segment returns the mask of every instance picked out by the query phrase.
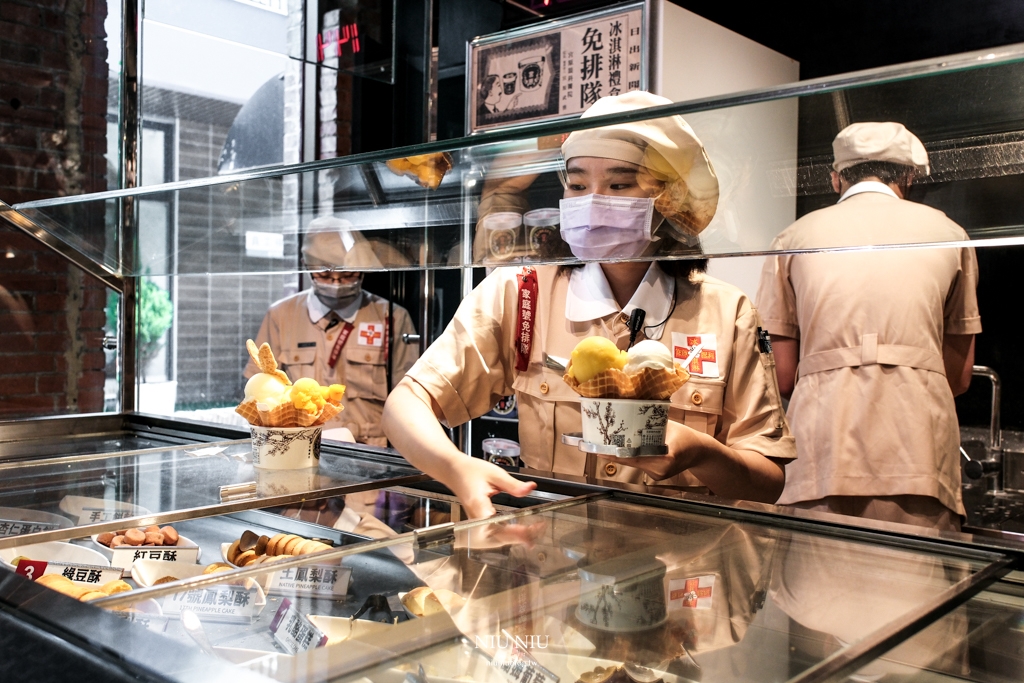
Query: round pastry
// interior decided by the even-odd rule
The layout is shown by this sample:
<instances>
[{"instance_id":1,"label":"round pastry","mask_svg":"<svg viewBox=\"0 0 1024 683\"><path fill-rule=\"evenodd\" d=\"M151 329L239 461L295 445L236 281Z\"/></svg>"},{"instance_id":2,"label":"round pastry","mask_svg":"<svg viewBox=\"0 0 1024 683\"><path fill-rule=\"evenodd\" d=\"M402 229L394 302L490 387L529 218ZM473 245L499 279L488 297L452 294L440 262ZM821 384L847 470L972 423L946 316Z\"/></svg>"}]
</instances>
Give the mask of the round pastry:
<instances>
[{"instance_id":1,"label":"round pastry","mask_svg":"<svg viewBox=\"0 0 1024 683\"><path fill-rule=\"evenodd\" d=\"M297 554L296 549L298 545L306 540L296 535L291 535L289 540L284 544L282 549L280 542L278 548L280 554Z\"/></svg>"},{"instance_id":2,"label":"round pastry","mask_svg":"<svg viewBox=\"0 0 1024 683\"><path fill-rule=\"evenodd\" d=\"M128 529L124 535L124 543L133 546L140 546L146 541L146 535L141 529Z\"/></svg>"},{"instance_id":3,"label":"round pastry","mask_svg":"<svg viewBox=\"0 0 1024 683\"><path fill-rule=\"evenodd\" d=\"M203 574L209 574L214 572L227 570L229 571L235 569L229 564L220 562L216 562L209 565L204 569Z\"/></svg>"},{"instance_id":4,"label":"round pastry","mask_svg":"<svg viewBox=\"0 0 1024 683\"><path fill-rule=\"evenodd\" d=\"M112 539L109 546L111 548L115 548L125 544L124 535L115 535Z\"/></svg>"},{"instance_id":5,"label":"round pastry","mask_svg":"<svg viewBox=\"0 0 1024 683\"><path fill-rule=\"evenodd\" d=\"M230 546L225 554L225 558L228 562L232 563L236 563L235 561L239 553L239 541L237 538Z\"/></svg>"},{"instance_id":6,"label":"round pastry","mask_svg":"<svg viewBox=\"0 0 1024 683\"><path fill-rule=\"evenodd\" d=\"M241 567L245 566L255 559L256 555L255 550L248 550L238 554L234 561L234 565Z\"/></svg>"},{"instance_id":7,"label":"round pastry","mask_svg":"<svg viewBox=\"0 0 1024 683\"><path fill-rule=\"evenodd\" d=\"M107 595L111 595L132 590L132 586L122 580L118 579L106 583L98 589Z\"/></svg>"},{"instance_id":8,"label":"round pastry","mask_svg":"<svg viewBox=\"0 0 1024 683\"><path fill-rule=\"evenodd\" d=\"M107 597L107 594L101 591L93 590L87 590L80 595L78 599L82 601L90 601L95 599Z\"/></svg>"},{"instance_id":9,"label":"round pastry","mask_svg":"<svg viewBox=\"0 0 1024 683\"><path fill-rule=\"evenodd\" d=\"M152 525L142 529L145 533L160 532L160 527L156 525Z\"/></svg>"},{"instance_id":10,"label":"round pastry","mask_svg":"<svg viewBox=\"0 0 1024 683\"><path fill-rule=\"evenodd\" d=\"M105 546L110 546L112 540L115 538L116 534L113 532L105 532L97 535L97 542Z\"/></svg>"},{"instance_id":11,"label":"round pastry","mask_svg":"<svg viewBox=\"0 0 1024 683\"><path fill-rule=\"evenodd\" d=\"M283 533L278 533L273 536L268 543L266 549L265 554L271 555L275 555L279 554L278 550L278 546L283 539L288 535Z\"/></svg>"},{"instance_id":12,"label":"round pastry","mask_svg":"<svg viewBox=\"0 0 1024 683\"><path fill-rule=\"evenodd\" d=\"M153 586L159 585L172 582L179 580L178 577L170 576L165 576L160 578L153 582Z\"/></svg>"},{"instance_id":13,"label":"round pastry","mask_svg":"<svg viewBox=\"0 0 1024 683\"><path fill-rule=\"evenodd\" d=\"M148 545L152 544L153 545L160 546L164 545L164 535L158 531L155 532L151 531L145 531L145 544Z\"/></svg>"},{"instance_id":14,"label":"round pastry","mask_svg":"<svg viewBox=\"0 0 1024 683\"><path fill-rule=\"evenodd\" d=\"M159 530L164 536L164 541L166 545L173 546L177 545L179 538L178 532L172 526L166 526Z\"/></svg>"}]
</instances>

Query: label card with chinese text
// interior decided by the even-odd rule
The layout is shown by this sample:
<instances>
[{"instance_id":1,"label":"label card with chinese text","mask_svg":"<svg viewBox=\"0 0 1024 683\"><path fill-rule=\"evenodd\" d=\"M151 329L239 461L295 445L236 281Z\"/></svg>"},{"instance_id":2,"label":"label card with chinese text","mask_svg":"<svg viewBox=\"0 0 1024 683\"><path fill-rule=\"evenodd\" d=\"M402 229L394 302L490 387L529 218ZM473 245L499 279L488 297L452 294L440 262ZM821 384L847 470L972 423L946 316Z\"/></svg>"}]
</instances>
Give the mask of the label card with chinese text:
<instances>
[{"instance_id":1,"label":"label card with chinese text","mask_svg":"<svg viewBox=\"0 0 1024 683\"><path fill-rule=\"evenodd\" d=\"M129 572L134 561L143 559L167 562L185 562L193 564L198 562L200 550L199 546L130 546L125 545L112 549L112 566L122 568L125 574Z\"/></svg>"},{"instance_id":2,"label":"label card with chinese text","mask_svg":"<svg viewBox=\"0 0 1024 683\"><path fill-rule=\"evenodd\" d=\"M23 559L19 562L16 572L34 581L43 575L60 574L74 582L86 586L98 587L106 583L121 578L121 570L117 568L77 563L69 563L54 561L36 561Z\"/></svg>"},{"instance_id":3,"label":"label card with chinese text","mask_svg":"<svg viewBox=\"0 0 1024 683\"><path fill-rule=\"evenodd\" d=\"M532 656L527 648L522 646L520 641L511 637L505 634L507 646L497 649L491 661L491 665L504 673L507 679L513 683L558 683L561 678L545 668Z\"/></svg>"},{"instance_id":4,"label":"label card with chinese text","mask_svg":"<svg viewBox=\"0 0 1024 683\"><path fill-rule=\"evenodd\" d=\"M125 620L139 625L148 630L158 633L164 633L170 620L168 616L139 611L125 610L111 610L111 613Z\"/></svg>"},{"instance_id":5,"label":"label card with chinese text","mask_svg":"<svg viewBox=\"0 0 1024 683\"><path fill-rule=\"evenodd\" d=\"M60 528L60 524L54 523L31 521L0 519L0 537L15 536L54 530Z\"/></svg>"},{"instance_id":6,"label":"label card with chinese text","mask_svg":"<svg viewBox=\"0 0 1024 683\"><path fill-rule=\"evenodd\" d=\"M308 618L299 612L295 606L289 599L284 598L269 627L275 639L289 654L295 654L325 645L328 639L327 635L311 623Z\"/></svg>"},{"instance_id":7,"label":"label card with chinese text","mask_svg":"<svg viewBox=\"0 0 1024 683\"><path fill-rule=\"evenodd\" d=\"M215 621L233 621L250 622L266 605L259 590L255 587L248 589L241 586L215 586L210 588L197 589L165 596L162 603L164 613L168 615L180 615L182 609L187 609Z\"/></svg>"},{"instance_id":8,"label":"label card with chinese text","mask_svg":"<svg viewBox=\"0 0 1024 683\"><path fill-rule=\"evenodd\" d=\"M292 595L306 597L341 599L346 596L352 569L336 565L312 565L278 571L273 573L267 586L268 593Z\"/></svg>"},{"instance_id":9,"label":"label card with chinese text","mask_svg":"<svg viewBox=\"0 0 1024 683\"><path fill-rule=\"evenodd\" d=\"M648 88L648 54L644 4L637 4L546 22L537 26L511 30L478 38L471 42L468 64L467 133L579 115L602 97Z\"/></svg>"}]
</instances>

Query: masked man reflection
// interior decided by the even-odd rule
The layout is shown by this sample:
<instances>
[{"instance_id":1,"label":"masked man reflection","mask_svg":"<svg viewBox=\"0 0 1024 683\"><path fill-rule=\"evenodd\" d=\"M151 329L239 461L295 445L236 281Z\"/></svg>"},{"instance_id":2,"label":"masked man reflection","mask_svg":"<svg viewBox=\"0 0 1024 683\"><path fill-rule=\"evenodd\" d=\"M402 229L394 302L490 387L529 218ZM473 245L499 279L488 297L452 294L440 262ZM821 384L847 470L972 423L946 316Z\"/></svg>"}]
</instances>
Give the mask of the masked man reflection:
<instances>
[{"instance_id":1,"label":"masked man reflection","mask_svg":"<svg viewBox=\"0 0 1024 683\"><path fill-rule=\"evenodd\" d=\"M303 264L311 273L312 287L273 304L263 321L256 339L257 344L269 343L282 367L293 381L301 377L310 377L323 384L340 383L346 386L342 412L326 426L325 437L347 439L349 434L329 430L346 428L356 442L378 446L388 445L381 427L381 417L388 390L387 363L391 365L392 385L400 381L418 357L418 345L402 341L403 334L416 334L409 312L397 304L392 306L393 325L388 326L389 301L362 289L363 274L354 270L381 270L385 267L377 254L389 247L371 243L342 218L321 216L310 223L302 245ZM251 360L243 373L249 378L259 370ZM384 259L393 266L395 255L389 255Z\"/></svg>"},{"instance_id":2,"label":"masked man reflection","mask_svg":"<svg viewBox=\"0 0 1024 683\"><path fill-rule=\"evenodd\" d=\"M703 146L681 116L573 132L562 146L567 178L561 209L561 237L583 266L496 269L463 301L451 324L395 389L385 409L384 425L391 442L411 463L445 483L457 494L472 517L493 513L490 497L500 491L523 496L532 489L492 464L465 457L446 438L440 422L454 426L487 412L501 396L516 393L523 461L531 469L637 483L684 488L700 487L726 497L774 501L783 488L785 463L795 455L777 391L771 352L758 342L759 318L742 291L705 275L697 236L712 219L718 200L718 181ZM707 362L690 367L691 380L671 397L668 456L617 461L590 456L560 442L561 434L581 430L580 399L543 360L544 353L568 358L577 342L591 336L605 336L624 349L629 344L628 316L635 308L645 309L647 323L637 338L659 340L678 356L703 343ZM644 91L600 99L584 116L611 114L670 103ZM526 205L521 191L528 180L495 188L481 199L481 214ZM536 277L529 327L524 327L521 289ZM613 261L640 257L648 261Z\"/></svg>"}]
</instances>

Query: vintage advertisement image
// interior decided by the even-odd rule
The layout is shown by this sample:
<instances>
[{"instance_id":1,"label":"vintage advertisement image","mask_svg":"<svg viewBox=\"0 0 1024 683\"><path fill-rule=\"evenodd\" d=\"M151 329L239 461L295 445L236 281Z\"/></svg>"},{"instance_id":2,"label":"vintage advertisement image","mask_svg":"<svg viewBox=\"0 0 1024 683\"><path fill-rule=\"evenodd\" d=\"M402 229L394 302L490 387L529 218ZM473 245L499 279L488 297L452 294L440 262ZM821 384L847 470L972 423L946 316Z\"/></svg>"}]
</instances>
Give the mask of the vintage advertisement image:
<instances>
[{"instance_id":1,"label":"vintage advertisement image","mask_svg":"<svg viewBox=\"0 0 1024 683\"><path fill-rule=\"evenodd\" d=\"M556 33L482 49L478 55L476 97L478 126L486 126L558 114L559 70L557 60L560 54L560 35Z\"/></svg>"},{"instance_id":2,"label":"vintage advertisement image","mask_svg":"<svg viewBox=\"0 0 1024 683\"><path fill-rule=\"evenodd\" d=\"M525 33L513 31L477 39L470 44L468 105L467 120L470 133L506 126L579 115L600 98L646 87L644 14L642 5L626 9L594 13L554 22L549 27Z\"/></svg>"}]
</instances>

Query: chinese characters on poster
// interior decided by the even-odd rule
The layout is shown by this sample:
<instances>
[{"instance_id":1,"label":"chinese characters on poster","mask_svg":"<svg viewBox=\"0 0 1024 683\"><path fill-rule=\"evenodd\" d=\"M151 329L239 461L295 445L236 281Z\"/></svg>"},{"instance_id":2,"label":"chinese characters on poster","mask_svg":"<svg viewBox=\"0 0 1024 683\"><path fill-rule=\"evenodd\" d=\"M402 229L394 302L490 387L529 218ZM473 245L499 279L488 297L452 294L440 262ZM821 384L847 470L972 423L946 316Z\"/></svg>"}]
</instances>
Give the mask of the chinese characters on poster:
<instances>
[{"instance_id":1,"label":"chinese characters on poster","mask_svg":"<svg viewBox=\"0 0 1024 683\"><path fill-rule=\"evenodd\" d=\"M562 23L554 28L506 39L485 38L471 44L469 110L470 133L496 127L578 115L600 98L646 87L643 7L637 6L629 10L585 16Z\"/></svg>"}]
</instances>

